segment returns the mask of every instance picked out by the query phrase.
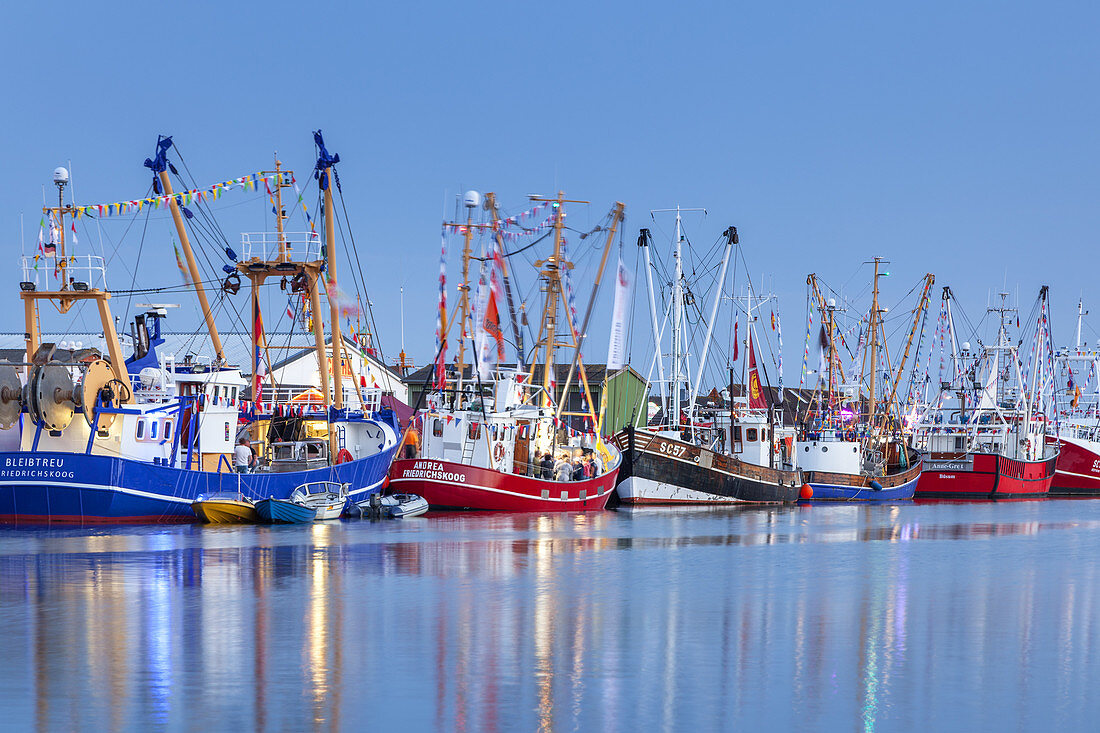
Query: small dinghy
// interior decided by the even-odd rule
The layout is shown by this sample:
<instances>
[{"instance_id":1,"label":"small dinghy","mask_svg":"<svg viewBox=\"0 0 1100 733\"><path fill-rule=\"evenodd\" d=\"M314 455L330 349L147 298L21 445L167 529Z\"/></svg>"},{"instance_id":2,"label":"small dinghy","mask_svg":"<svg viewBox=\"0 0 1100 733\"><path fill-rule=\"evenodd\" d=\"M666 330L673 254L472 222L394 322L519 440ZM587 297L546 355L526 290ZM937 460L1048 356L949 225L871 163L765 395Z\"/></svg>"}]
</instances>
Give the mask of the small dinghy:
<instances>
[{"instance_id":1,"label":"small dinghy","mask_svg":"<svg viewBox=\"0 0 1100 733\"><path fill-rule=\"evenodd\" d=\"M414 494L397 494L381 496L376 494L369 498L356 503L348 515L361 517L406 518L422 515L429 510L428 502L421 496Z\"/></svg>"},{"instance_id":2,"label":"small dinghy","mask_svg":"<svg viewBox=\"0 0 1100 733\"><path fill-rule=\"evenodd\" d=\"M256 502L255 509L261 520L268 523L291 524L313 522L317 516L317 509L288 499L280 499L268 498Z\"/></svg>"},{"instance_id":3,"label":"small dinghy","mask_svg":"<svg viewBox=\"0 0 1100 733\"><path fill-rule=\"evenodd\" d=\"M428 502L421 496L414 494L394 494L381 497L382 515L391 518L406 518L418 516L427 512L429 508Z\"/></svg>"},{"instance_id":4,"label":"small dinghy","mask_svg":"<svg viewBox=\"0 0 1100 733\"><path fill-rule=\"evenodd\" d=\"M202 522L210 524L243 524L260 522L260 518L252 501L235 492L223 492L214 494L208 497L200 495L196 500L192 502L191 507L195 514Z\"/></svg>"},{"instance_id":5,"label":"small dinghy","mask_svg":"<svg viewBox=\"0 0 1100 733\"><path fill-rule=\"evenodd\" d=\"M328 481L319 481L304 484L298 487L291 495L290 500L306 507L314 509L316 513L315 519L319 521L339 518L347 502L348 496L348 484Z\"/></svg>"}]
</instances>

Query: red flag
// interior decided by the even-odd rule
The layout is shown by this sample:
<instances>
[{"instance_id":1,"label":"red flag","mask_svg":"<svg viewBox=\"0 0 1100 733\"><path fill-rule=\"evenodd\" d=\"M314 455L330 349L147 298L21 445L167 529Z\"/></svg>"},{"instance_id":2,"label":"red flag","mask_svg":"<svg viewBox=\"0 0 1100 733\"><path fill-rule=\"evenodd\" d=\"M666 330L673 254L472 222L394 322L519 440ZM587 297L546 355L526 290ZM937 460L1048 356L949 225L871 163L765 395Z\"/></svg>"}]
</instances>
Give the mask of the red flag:
<instances>
[{"instance_id":1,"label":"red flag","mask_svg":"<svg viewBox=\"0 0 1100 733\"><path fill-rule=\"evenodd\" d=\"M764 396L758 373L755 357L752 338L750 334L748 345L748 356L749 378L748 390L749 402L749 407L753 409L763 409L767 408L767 401Z\"/></svg>"},{"instance_id":2,"label":"red flag","mask_svg":"<svg viewBox=\"0 0 1100 733\"><path fill-rule=\"evenodd\" d=\"M262 397L262 377L266 371L262 351L264 344L264 332L261 313L257 301L254 305L253 341L255 346L253 364L253 399L259 401Z\"/></svg>"},{"instance_id":3,"label":"red flag","mask_svg":"<svg viewBox=\"0 0 1100 733\"><path fill-rule=\"evenodd\" d=\"M732 361L736 362L739 357L739 346L738 329L739 323L735 321L734 327L733 350Z\"/></svg>"}]
</instances>

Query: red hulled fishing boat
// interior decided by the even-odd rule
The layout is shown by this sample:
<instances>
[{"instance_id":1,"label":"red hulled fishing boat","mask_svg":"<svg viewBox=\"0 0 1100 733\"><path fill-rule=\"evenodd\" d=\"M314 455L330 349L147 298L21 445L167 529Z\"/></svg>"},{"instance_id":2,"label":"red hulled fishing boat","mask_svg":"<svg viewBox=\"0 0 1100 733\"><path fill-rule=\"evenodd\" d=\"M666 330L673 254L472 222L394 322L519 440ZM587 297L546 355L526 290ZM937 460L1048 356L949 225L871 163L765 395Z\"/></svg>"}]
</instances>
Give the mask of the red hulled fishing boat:
<instances>
[{"instance_id":1,"label":"red hulled fishing boat","mask_svg":"<svg viewBox=\"0 0 1100 733\"><path fill-rule=\"evenodd\" d=\"M564 195L551 199L532 198L537 208L551 209L545 225L553 230L553 254L536 264L546 297L535 354L542 377L537 382L518 365L516 369L497 369L505 355L499 310L508 302L519 355L523 357L522 338L513 307L504 252L505 228L516 217L501 218L493 194L487 194L485 208L492 214L487 224L474 224L472 211L480 204L480 194L468 192L464 201L469 210L466 225L454 227L464 233L463 285L460 289L459 327L472 323L474 368L470 375L465 374L465 343L460 339L456 374L449 380L444 362L447 329L445 294L445 249L441 258L439 328L439 347L428 409L416 418L422 437L419 455L403 457L392 465L389 477L390 490L419 494L434 508L554 512L604 509L614 489L621 458L618 448L605 444L594 431L582 434L567 427L562 418L577 414L563 411L573 374L579 374L588 411L581 414L597 426L587 379L578 357L605 262L623 213L623 204L616 204L608 216L603 258L583 324L577 324L564 235ZM491 232L491 255L485 257L476 297L469 299L468 272L471 239L475 231ZM572 362L559 394L555 356L564 346L573 352Z\"/></svg>"},{"instance_id":2,"label":"red hulled fishing boat","mask_svg":"<svg viewBox=\"0 0 1100 733\"><path fill-rule=\"evenodd\" d=\"M972 355L966 342L960 351L957 347L951 313L952 296L949 288L944 288L945 336L952 349L953 372L949 381L943 381L939 397L914 428L914 446L924 454L923 467L916 491L917 497L956 498L1017 498L1046 496L1051 489L1059 447L1047 439L1049 423L1045 413L1051 406L1048 397L1053 382L1052 363L1049 358L1049 332L1046 328L1046 286L1039 295L1037 326L1026 374L1030 375L1030 389L1015 347L1007 334L1007 315L1015 310L1004 305L1008 293L1001 293L1001 306L988 309L1000 315L997 343Z\"/></svg>"}]
</instances>

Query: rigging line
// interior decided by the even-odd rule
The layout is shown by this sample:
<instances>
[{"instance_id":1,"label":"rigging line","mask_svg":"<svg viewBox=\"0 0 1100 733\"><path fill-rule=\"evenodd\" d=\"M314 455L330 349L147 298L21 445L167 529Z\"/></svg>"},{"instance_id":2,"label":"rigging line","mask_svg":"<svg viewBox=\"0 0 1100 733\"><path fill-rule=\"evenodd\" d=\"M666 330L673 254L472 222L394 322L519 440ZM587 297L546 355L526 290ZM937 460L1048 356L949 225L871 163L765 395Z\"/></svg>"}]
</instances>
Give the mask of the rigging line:
<instances>
[{"instance_id":1,"label":"rigging line","mask_svg":"<svg viewBox=\"0 0 1100 733\"><path fill-rule=\"evenodd\" d=\"M372 329L371 340L371 347L377 350L378 355L384 365L385 358L373 308L362 267L357 246L356 246L350 220L346 208L346 203L342 193L342 187L337 173L336 175L337 191L339 195L344 220L347 226L348 236L351 241L352 252L355 257L356 268L358 272L362 290L363 300L369 316Z\"/></svg>"},{"instance_id":2,"label":"rigging line","mask_svg":"<svg viewBox=\"0 0 1100 733\"><path fill-rule=\"evenodd\" d=\"M503 256L506 258L511 257L522 253L529 249L553 234L553 230L551 229L533 241L521 248L508 253ZM485 257L481 257L471 256L470 259L482 262L486 261L492 258L491 254Z\"/></svg>"},{"instance_id":3,"label":"rigging line","mask_svg":"<svg viewBox=\"0 0 1100 733\"><path fill-rule=\"evenodd\" d=\"M128 217L129 221L118 242L114 246L110 256L105 256L105 265L113 261L116 254L123 241L136 221L138 216L137 211L132 217ZM96 216L91 218L96 219L97 225L101 224L103 217ZM147 198L152 189L151 183L146 190L145 197ZM122 260L124 268L129 272L129 268L124 260ZM150 212L147 208L146 217L148 218ZM102 227L99 226L101 234L102 236ZM110 241L109 235L107 240Z\"/></svg>"},{"instance_id":4,"label":"rigging line","mask_svg":"<svg viewBox=\"0 0 1100 733\"><path fill-rule=\"evenodd\" d=\"M179 160L187 174L191 178L192 186L196 189L198 188L197 181L188 166L178 143L173 142L173 147ZM217 229L223 241L229 246L228 239L221 230L215 219L211 216L213 222L213 226ZM177 171L177 177L186 184ZM201 206L196 208L202 208Z\"/></svg>"},{"instance_id":5,"label":"rigging line","mask_svg":"<svg viewBox=\"0 0 1100 733\"><path fill-rule=\"evenodd\" d=\"M138 271L143 250L148 223L149 213L149 209L146 209L146 215L143 227L137 255L134 264L134 268L131 280L131 287L132 289L136 281L136 276ZM132 295L127 297L127 302L122 321L123 327L127 324L132 301Z\"/></svg>"}]
</instances>

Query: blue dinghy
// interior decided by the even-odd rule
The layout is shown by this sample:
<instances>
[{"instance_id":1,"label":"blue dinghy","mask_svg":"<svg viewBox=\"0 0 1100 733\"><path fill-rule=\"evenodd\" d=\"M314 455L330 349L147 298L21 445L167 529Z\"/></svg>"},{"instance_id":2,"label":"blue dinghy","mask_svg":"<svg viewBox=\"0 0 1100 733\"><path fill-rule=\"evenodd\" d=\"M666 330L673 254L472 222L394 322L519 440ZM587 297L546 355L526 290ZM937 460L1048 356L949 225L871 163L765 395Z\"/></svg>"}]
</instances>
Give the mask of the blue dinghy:
<instances>
[{"instance_id":1,"label":"blue dinghy","mask_svg":"<svg viewBox=\"0 0 1100 733\"><path fill-rule=\"evenodd\" d=\"M256 502L255 507L257 513L262 520L268 523L292 524L297 523L311 523L316 519L317 510L289 500L283 499L268 498Z\"/></svg>"}]
</instances>

